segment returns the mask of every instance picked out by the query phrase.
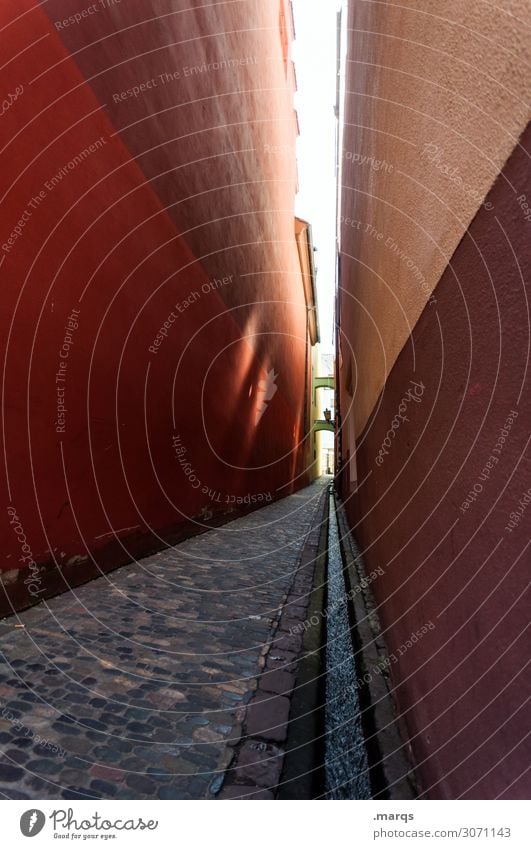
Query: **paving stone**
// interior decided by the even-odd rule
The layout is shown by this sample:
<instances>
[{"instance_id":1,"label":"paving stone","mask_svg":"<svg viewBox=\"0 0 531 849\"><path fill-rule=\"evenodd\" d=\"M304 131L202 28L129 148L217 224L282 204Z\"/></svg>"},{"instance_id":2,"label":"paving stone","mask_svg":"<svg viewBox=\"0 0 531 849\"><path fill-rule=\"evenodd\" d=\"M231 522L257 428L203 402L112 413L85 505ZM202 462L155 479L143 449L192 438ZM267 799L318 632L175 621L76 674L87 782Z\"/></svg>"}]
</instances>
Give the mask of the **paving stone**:
<instances>
[{"instance_id":1,"label":"paving stone","mask_svg":"<svg viewBox=\"0 0 531 849\"><path fill-rule=\"evenodd\" d=\"M62 770L60 777L60 782L63 787L70 786L82 786L89 777L88 772L90 765L84 765L84 768L79 769L69 768Z\"/></svg>"},{"instance_id":2,"label":"paving stone","mask_svg":"<svg viewBox=\"0 0 531 849\"><path fill-rule=\"evenodd\" d=\"M100 779L96 779L90 782L90 788L103 797L114 797L118 791L117 786L109 782Z\"/></svg>"},{"instance_id":3,"label":"paving stone","mask_svg":"<svg viewBox=\"0 0 531 849\"><path fill-rule=\"evenodd\" d=\"M138 775L134 774L129 776L126 780L126 784L134 790L144 795L152 796L156 789L156 783L146 776Z\"/></svg>"},{"instance_id":4,"label":"paving stone","mask_svg":"<svg viewBox=\"0 0 531 849\"><path fill-rule=\"evenodd\" d=\"M233 773L235 780L239 783L248 783L267 788L274 788L278 785L283 766L284 754L282 750L272 745L264 745L252 740L246 740L238 754L238 761Z\"/></svg>"},{"instance_id":5,"label":"paving stone","mask_svg":"<svg viewBox=\"0 0 531 849\"><path fill-rule=\"evenodd\" d=\"M297 653L284 651L280 652L273 650L267 655L265 670L271 670L280 669L286 672L295 673L298 665L298 657Z\"/></svg>"},{"instance_id":6,"label":"paving stone","mask_svg":"<svg viewBox=\"0 0 531 849\"><path fill-rule=\"evenodd\" d=\"M26 784L28 788L32 790L37 791L37 798L43 795L43 791L47 790L50 786L49 782L44 779L32 775L28 773L26 776Z\"/></svg>"},{"instance_id":7,"label":"paving stone","mask_svg":"<svg viewBox=\"0 0 531 849\"><path fill-rule=\"evenodd\" d=\"M8 711L14 715L17 715L16 712L20 712L24 713L27 709L27 704L24 702L13 701L8 703L6 707L7 711Z\"/></svg>"},{"instance_id":8,"label":"paving stone","mask_svg":"<svg viewBox=\"0 0 531 849\"><path fill-rule=\"evenodd\" d=\"M74 787L69 787L63 790L61 794L62 798L69 800L98 799L102 798L101 794L87 788L72 786Z\"/></svg>"},{"instance_id":9,"label":"paving stone","mask_svg":"<svg viewBox=\"0 0 531 849\"><path fill-rule=\"evenodd\" d=\"M157 785L160 783L169 783L174 776L174 773L166 773L154 767L147 767L146 775L153 779Z\"/></svg>"},{"instance_id":10,"label":"paving stone","mask_svg":"<svg viewBox=\"0 0 531 849\"><path fill-rule=\"evenodd\" d=\"M302 646L302 634L284 634L279 631L279 638L274 640L272 651L275 654L279 654L283 652L291 652L295 654L298 654Z\"/></svg>"},{"instance_id":11,"label":"paving stone","mask_svg":"<svg viewBox=\"0 0 531 849\"><path fill-rule=\"evenodd\" d=\"M62 763L49 759L41 758L40 759L30 760L25 766L25 768L34 772L40 775L41 773L52 775L56 775L62 770Z\"/></svg>"},{"instance_id":12,"label":"paving stone","mask_svg":"<svg viewBox=\"0 0 531 849\"><path fill-rule=\"evenodd\" d=\"M16 788L5 786L0 786L0 798L4 799L13 800L27 800L31 798L28 794L16 789Z\"/></svg>"},{"instance_id":13,"label":"paving stone","mask_svg":"<svg viewBox=\"0 0 531 849\"><path fill-rule=\"evenodd\" d=\"M95 764L90 770L90 774L95 778L99 778L110 781L121 781L125 778L123 769L111 767L100 764Z\"/></svg>"},{"instance_id":14,"label":"paving stone","mask_svg":"<svg viewBox=\"0 0 531 849\"><path fill-rule=\"evenodd\" d=\"M94 747L92 742L87 739L83 737L78 737L76 738L69 738L68 745L69 753L73 755L85 755L93 750Z\"/></svg>"},{"instance_id":15,"label":"paving stone","mask_svg":"<svg viewBox=\"0 0 531 849\"><path fill-rule=\"evenodd\" d=\"M26 750L22 749L7 749L5 752L5 759L9 762L16 764L23 764L29 759L30 755Z\"/></svg>"},{"instance_id":16,"label":"paving stone","mask_svg":"<svg viewBox=\"0 0 531 849\"><path fill-rule=\"evenodd\" d=\"M105 711L112 713L121 713L126 709L126 705L116 703L117 696L113 695L110 698L115 700L106 702L105 707Z\"/></svg>"},{"instance_id":17,"label":"paving stone","mask_svg":"<svg viewBox=\"0 0 531 849\"><path fill-rule=\"evenodd\" d=\"M157 797L162 800L185 800L191 798L182 787L176 787L171 785L169 786L165 786L159 787L157 793Z\"/></svg>"},{"instance_id":18,"label":"paving stone","mask_svg":"<svg viewBox=\"0 0 531 849\"><path fill-rule=\"evenodd\" d=\"M271 791L238 785L235 784L224 787L218 798L221 800L273 800L274 796Z\"/></svg>"},{"instance_id":19,"label":"paving stone","mask_svg":"<svg viewBox=\"0 0 531 849\"><path fill-rule=\"evenodd\" d=\"M82 726L90 728L97 730L105 731L107 727L105 723L99 720L83 717L81 717L79 721Z\"/></svg>"},{"instance_id":20,"label":"paving stone","mask_svg":"<svg viewBox=\"0 0 531 849\"><path fill-rule=\"evenodd\" d=\"M18 767L8 764L0 763L0 782L14 782L20 780L24 775L24 771Z\"/></svg>"},{"instance_id":21,"label":"paving stone","mask_svg":"<svg viewBox=\"0 0 531 849\"><path fill-rule=\"evenodd\" d=\"M138 722L130 722L127 726L127 731L131 732L135 734L147 735L151 731L151 727L147 724Z\"/></svg>"},{"instance_id":22,"label":"paving stone","mask_svg":"<svg viewBox=\"0 0 531 849\"><path fill-rule=\"evenodd\" d=\"M24 738L14 738L8 737L9 742L12 742L13 746L19 749L28 749L32 747L33 743L32 738L22 737Z\"/></svg>"},{"instance_id":23,"label":"paving stone","mask_svg":"<svg viewBox=\"0 0 531 849\"><path fill-rule=\"evenodd\" d=\"M287 728L290 706L290 700L284 696L272 695L258 692L249 706L246 718L246 729L249 736L276 742L284 742L287 737Z\"/></svg>"},{"instance_id":24,"label":"paving stone","mask_svg":"<svg viewBox=\"0 0 531 849\"><path fill-rule=\"evenodd\" d=\"M264 673L260 681L260 689L266 692L276 694L285 694L289 696L295 685L296 680L295 675L282 669L269 670Z\"/></svg>"},{"instance_id":25,"label":"paving stone","mask_svg":"<svg viewBox=\"0 0 531 849\"><path fill-rule=\"evenodd\" d=\"M145 753L145 757L128 757L125 759L120 761L121 768L130 771L142 771L145 767L147 762L153 761L158 762L161 757L155 752L150 751Z\"/></svg>"},{"instance_id":26,"label":"paving stone","mask_svg":"<svg viewBox=\"0 0 531 849\"><path fill-rule=\"evenodd\" d=\"M150 724L156 728L162 728L167 729L172 727L170 720L160 717L155 716L150 719Z\"/></svg>"},{"instance_id":27,"label":"paving stone","mask_svg":"<svg viewBox=\"0 0 531 849\"><path fill-rule=\"evenodd\" d=\"M152 738L158 742L165 743L169 743L177 740L187 745L192 744L192 739L188 737L181 737L173 728L167 729L158 728L153 730Z\"/></svg>"},{"instance_id":28,"label":"paving stone","mask_svg":"<svg viewBox=\"0 0 531 849\"><path fill-rule=\"evenodd\" d=\"M76 725L70 725L63 723L54 723L51 727L60 734L67 735L77 736L81 734L81 728Z\"/></svg>"},{"instance_id":29,"label":"paving stone","mask_svg":"<svg viewBox=\"0 0 531 849\"><path fill-rule=\"evenodd\" d=\"M125 740L120 739L113 735L110 747L112 752L125 753L130 753L133 749L133 744Z\"/></svg>"},{"instance_id":30,"label":"paving stone","mask_svg":"<svg viewBox=\"0 0 531 849\"><path fill-rule=\"evenodd\" d=\"M8 788L7 798L64 799L104 798L123 799L147 798L176 799L207 798L211 781L222 775L239 748L228 746L229 740L238 745L246 718L246 709L257 687L271 687L266 707L256 695L251 719L264 729L279 726L271 733L284 740L289 702L282 693L290 692L300 647L288 628L306 613L305 591L311 584L311 570L297 570L298 561L322 490L320 482L299 493L232 522L229 529L220 527L112 573L112 582L105 577L76 588L76 598L68 593L19 614L35 642L31 644L22 630L2 634L2 650L7 662L0 669L0 699L25 726L21 729L0 720L0 744L12 754L12 764L0 763L0 787ZM65 750L66 756L36 746L34 739L25 736L26 728ZM227 799L254 791L234 784L235 789L221 789ZM272 798L272 794L260 787L255 798ZM272 631L283 609L283 630ZM265 676L260 683L260 657L263 649ZM251 769L265 770L265 766L248 764ZM29 762L37 774L22 768ZM143 562L150 575L143 575ZM98 622L89 611L97 611Z\"/></svg>"},{"instance_id":31,"label":"paving stone","mask_svg":"<svg viewBox=\"0 0 531 849\"><path fill-rule=\"evenodd\" d=\"M113 799L120 800L131 800L137 798L137 794L132 789L126 788L118 791L118 792Z\"/></svg>"}]
</instances>

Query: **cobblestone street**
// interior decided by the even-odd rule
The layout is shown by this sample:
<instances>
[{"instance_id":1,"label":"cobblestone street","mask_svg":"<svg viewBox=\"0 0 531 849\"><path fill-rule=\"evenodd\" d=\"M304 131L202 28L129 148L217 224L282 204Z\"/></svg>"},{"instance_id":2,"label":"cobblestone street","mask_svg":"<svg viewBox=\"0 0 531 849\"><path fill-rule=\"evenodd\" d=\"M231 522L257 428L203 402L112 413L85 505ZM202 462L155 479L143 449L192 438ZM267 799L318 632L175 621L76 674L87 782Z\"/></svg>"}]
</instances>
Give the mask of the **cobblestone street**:
<instances>
[{"instance_id":1,"label":"cobblestone street","mask_svg":"<svg viewBox=\"0 0 531 849\"><path fill-rule=\"evenodd\" d=\"M290 624L304 619L311 582L311 563L304 574L298 569L305 540L319 520L326 479L321 479L306 489L279 502L112 573L1 622L2 657L0 669L0 741L3 754L0 763L0 796L9 799L53 798L178 799L212 798L222 787L224 774L240 738L246 705L252 697L261 671L277 673L272 692L291 691L297 647L285 633L273 634L283 606L288 598ZM279 739L284 738L288 712L279 720L272 708L271 722ZM270 643L277 653L266 656ZM273 798L265 789L259 798Z\"/></svg>"}]
</instances>

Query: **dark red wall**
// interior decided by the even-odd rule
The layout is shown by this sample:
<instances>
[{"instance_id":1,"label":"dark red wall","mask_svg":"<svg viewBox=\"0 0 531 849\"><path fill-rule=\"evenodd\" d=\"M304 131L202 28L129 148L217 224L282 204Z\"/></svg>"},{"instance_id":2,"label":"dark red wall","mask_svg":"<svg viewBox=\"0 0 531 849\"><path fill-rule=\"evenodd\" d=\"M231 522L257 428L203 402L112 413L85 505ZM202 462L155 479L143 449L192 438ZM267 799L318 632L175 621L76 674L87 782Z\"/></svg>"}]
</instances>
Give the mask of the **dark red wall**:
<instances>
[{"instance_id":1,"label":"dark red wall","mask_svg":"<svg viewBox=\"0 0 531 849\"><path fill-rule=\"evenodd\" d=\"M526 286L531 270L529 243L531 224L522 197L531 198L528 160L531 138L529 127L486 200L494 206L489 212L482 206L434 292L436 304L428 304L390 375L373 415L357 444L359 490L351 495L343 482L350 520L360 541L369 572L381 565L386 573L373 584L390 651L397 653L415 631L430 621L435 626L390 666L399 706L409 734L425 795L431 798L527 798L530 789L524 773L529 763L524 738L529 728L525 702L529 694L529 679L525 677L526 633L529 617L529 521L531 517L528 441L530 410L528 363L530 332ZM382 465L375 460L412 381L425 385L420 402L408 402L408 422L401 422ZM477 498L463 506L475 486Z\"/></svg>"},{"instance_id":2,"label":"dark red wall","mask_svg":"<svg viewBox=\"0 0 531 849\"><path fill-rule=\"evenodd\" d=\"M0 158L2 308L0 315L4 385L4 503L16 512L18 532L7 511L2 524L2 569L6 589L0 609L7 612L56 591L81 580L285 494L308 482L309 442L303 431L306 311L294 234L293 203L296 180L293 154L296 134L291 67L285 68L277 4L221 4L201 10L179 11L169 4L124 1L59 30L54 24L74 13L66 0L7 0L0 8L2 84L5 94L23 90L3 116ZM112 95L167 72L228 59L246 60L234 67L192 74L117 103ZM259 423L260 384L274 369L277 389ZM28 595L28 563L44 566L35 596ZM68 318L74 316L69 358L60 356ZM99 146L71 168L68 163L100 138ZM175 316L158 348L153 342L173 311ZM58 387L68 411L58 426ZM22 216L26 218L18 236L7 242ZM29 205L42 190L42 203ZM50 189L53 176L63 175Z\"/></svg>"}]
</instances>

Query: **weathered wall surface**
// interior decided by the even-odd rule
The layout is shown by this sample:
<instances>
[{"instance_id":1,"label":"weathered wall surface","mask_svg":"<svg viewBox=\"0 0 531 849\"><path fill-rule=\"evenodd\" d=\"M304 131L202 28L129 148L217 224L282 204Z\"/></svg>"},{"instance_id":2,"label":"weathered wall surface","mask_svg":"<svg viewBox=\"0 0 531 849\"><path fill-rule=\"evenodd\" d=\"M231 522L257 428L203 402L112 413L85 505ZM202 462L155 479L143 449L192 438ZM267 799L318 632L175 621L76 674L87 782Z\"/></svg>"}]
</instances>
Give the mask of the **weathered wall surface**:
<instances>
[{"instance_id":1,"label":"weathered wall surface","mask_svg":"<svg viewBox=\"0 0 531 849\"><path fill-rule=\"evenodd\" d=\"M352 1L349 5L346 76L345 129L341 152L342 178L341 244L342 258L343 317L353 349L343 340L343 358L352 357L359 372L354 415L356 435L362 432L394 363L466 230L529 120L529 68L531 53L525 21L529 22L529 8L525 0L516 0L495 10L485 5L452 0L393 4Z\"/></svg>"},{"instance_id":2,"label":"weathered wall surface","mask_svg":"<svg viewBox=\"0 0 531 849\"><path fill-rule=\"evenodd\" d=\"M392 164L392 169L344 159L341 277L341 377L344 466L340 477L349 515L370 571L380 566L385 572L373 585L393 661L390 670L403 722L410 738L423 795L433 798L527 798L523 741L527 732L523 656L528 618L527 569L531 494L526 453L530 412L528 370L530 331L526 285L531 271L528 245L531 224L529 164L531 133L525 126L522 60L524 3L497 10L465 3L387 5L351 3L350 56L347 119L345 149ZM423 155L425 144L437 146L437 154ZM399 256L386 240L391 239L404 252ZM428 623L428 633L410 639Z\"/></svg>"},{"instance_id":3,"label":"weathered wall surface","mask_svg":"<svg viewBox=\"0 0 531 849\"><path fill-rule=\"evenodd\" d=\"M531 196L527 156L520 148L512 157L488 197L495 211L478 213L435 291L437 308L427 307L395 364L377 408L359 442L357 459L360 488L348 500L349 514L371 570L381 565L385 573L374 585L389 647L399 658L390 671L426 794L434 798L527 798L526 753L520 743L527 733L525 666L528 614L528 549L531 496L527 450L531 409L526 352L530 339L525 284L531 272L528 244L530 228L506 183ZM436 628L400 656L400 649L415 632L430 621ZM393 437L388 434L403 403L406 409ZM531 151L530 132L523 140Z\"/></svg>"},{"instance_id":4,"label":"weathered wall surface","mask_svg":"<svg viewBox=\"0 0 531 849\"><path fill-rule=\"evenodd\" d=\"M200 9L176 10L173 3L126 2L88 5L78 21L67 0L9 2L1 7L3 91L13 99L3 115L0 155L2 309L0 313L4 382L2 483L5 489L1 568L6 591L1 608L7 611L215 523L274 499L307 482L311 447L304 431L304 383L306 352L306 309L294 233L293 203L296 181L293 157L297 128L293 105L294 78L283 47L292 31L282 32L281 3L218 4Z\"/></svg>"}]
</instances>

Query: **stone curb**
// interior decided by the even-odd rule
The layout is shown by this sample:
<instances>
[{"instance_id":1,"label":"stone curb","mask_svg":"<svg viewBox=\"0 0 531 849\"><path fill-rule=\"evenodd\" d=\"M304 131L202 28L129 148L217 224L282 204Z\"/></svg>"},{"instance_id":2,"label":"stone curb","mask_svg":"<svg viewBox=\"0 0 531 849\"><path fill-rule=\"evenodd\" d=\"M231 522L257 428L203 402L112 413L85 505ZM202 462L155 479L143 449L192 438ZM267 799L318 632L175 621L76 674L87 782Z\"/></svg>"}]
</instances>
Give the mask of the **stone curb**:
<instances>
[{"instance_id":1,"label":"stone curb","mask_svg":"<svg viewBox=\"0 0 531 849\"><path fill-rule=\"evenodd\" d=\"M366 675L369 679L365 687L366 703L363 709L367 721L366 736L371 737L369 752L373 784L384 785L375 789L374 798L397 800L415 799L418 795L416 778L413 769L410 743L401 735L389 672L389 659L376 608L376 603L370 588L362 558L349 527L342 504L336 496L336 508L341 539L341 546L350 588L360 587L361 591L352 593L352 601L358 646L356 661L360 676Z\"/></svg>"},{"instance_id":2,"label":"stone curb","mask_svg":"<svg viewBox=\"0 0 531 849\"><path fill-rule=\"evenodd\" d=\"M230 736L231 744L221 768L227 771L210 783L210 797L220 800L251 799L274 800L284 765L291 700L296 683L296 675L302 651L303 641L302 634L293 632L296 626L304 622L309 606L320 536L319 530L328 495L328 487L324 487L302 547L297 568L290 589L284 597L281 610L272 626L269 640L264 647L258 664L263 670L258 679L256 690L238 717Z\"/></svg>"}]
</instances>

